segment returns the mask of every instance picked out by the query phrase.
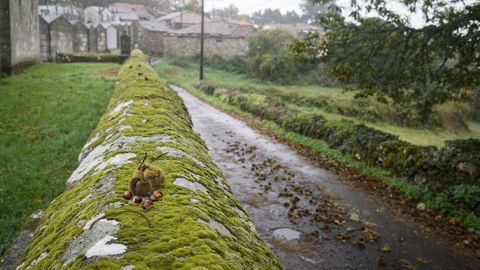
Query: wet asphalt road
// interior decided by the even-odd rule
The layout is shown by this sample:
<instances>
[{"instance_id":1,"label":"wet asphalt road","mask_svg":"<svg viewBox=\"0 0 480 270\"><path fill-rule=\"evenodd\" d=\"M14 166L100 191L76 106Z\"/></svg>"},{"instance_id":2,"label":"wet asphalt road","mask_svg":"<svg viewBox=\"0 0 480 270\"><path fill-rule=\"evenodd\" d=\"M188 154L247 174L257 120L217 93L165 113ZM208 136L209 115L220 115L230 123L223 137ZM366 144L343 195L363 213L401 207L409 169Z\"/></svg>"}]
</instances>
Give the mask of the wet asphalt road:
<instances>
[{"instance_id":1,"label":"wet asphalt road","mask_svg":"<svg viewBox=\"0 0 480 270\"><path fill-rule=\"evenodd\" d=\"M281 260L284 269L480 269L479 261L456 252L453 247L456 243L429 235L415 224L393 217L384 210L388 207L380 202L371 200L360 191L344 184L332 174L316 166L286 146L253 130L244 123L204 103L181 88L173 87L183 99L192 117L194 128L206 142L213 157L228 179L234 193L251 215L258 231L266 243L271 247Z\"/></svg>"}]
</instances>

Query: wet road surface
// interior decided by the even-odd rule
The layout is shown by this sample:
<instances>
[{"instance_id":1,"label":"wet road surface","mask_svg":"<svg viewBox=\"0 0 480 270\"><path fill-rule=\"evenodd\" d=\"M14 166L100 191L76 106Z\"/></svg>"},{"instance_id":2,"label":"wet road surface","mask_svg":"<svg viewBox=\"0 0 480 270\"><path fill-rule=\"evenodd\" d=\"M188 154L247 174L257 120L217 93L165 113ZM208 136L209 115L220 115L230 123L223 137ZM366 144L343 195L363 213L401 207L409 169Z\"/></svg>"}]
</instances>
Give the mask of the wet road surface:
<instances>
[{"instance_id":1,"label":"wet road surface","mask_svg":"<svg viewBox=\"0 0 480 270\"><path fill-rule=\"evenodd\" d=\"M364 196L362 192L342 183L336 176L320 168L296 153L287 146L255 131L242 122L208 105L181 88L173 87L183 99L192 117L194 128L206 142L212 155L227 177L235 195L252 216L257 230L267 244L271 247L281 260L284 269L480 269L479 261L456 252L453 247L455 243L425 233L415 224L393 217L384 209L388 206Z\"/></svg>"}]
</instances>

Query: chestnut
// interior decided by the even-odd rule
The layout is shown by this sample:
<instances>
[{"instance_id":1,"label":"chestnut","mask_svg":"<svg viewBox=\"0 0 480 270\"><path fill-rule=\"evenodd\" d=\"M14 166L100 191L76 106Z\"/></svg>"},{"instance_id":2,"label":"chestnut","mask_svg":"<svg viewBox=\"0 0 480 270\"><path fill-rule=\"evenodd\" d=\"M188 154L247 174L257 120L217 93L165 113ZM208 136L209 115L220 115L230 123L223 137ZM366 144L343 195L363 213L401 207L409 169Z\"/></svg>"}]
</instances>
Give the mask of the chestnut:
<instances>
[{"instance_id":1,"label":"chestnut","mask_svg":"<svg viewBox=\"0 0 480 270\"><path fill-rule=\"evenodd\" d=\"M148 199L142 204L143 209L147 210L151 208L153 205L153 201L152 201Z\"/></svg>"},{"instance_id":2,"label":"chestnut","mask_svg":"<svg viewBox=\"0 0 480 270\"><path fill-rule=\"evenodd\" d=\"M159 191L154 191L153 194L155 196L158 198L162 198L163 197L163 193Z\"/></svg>"},{"instance_id":3,"label":"chestnut","mask_svg":"<svg viewBox=\"0 0 480 270\"><path fill-rule=\"evenodd\" d=\"M134 194L130 191L126 191L125 193L124 191L123 197L127 200L128 200L132 199L133 195Z\"/></svg>"},{"instance_id":4,"label":"chestnut","mask_svg":"<svg viewBox=\"0 0 480 270\"><path fill-rule=\"evenodd\" d=\"M149 201L150 199L153 203L154 202L158 201L158 197L154 195L152 195L149 197Z\"/></svg>"},{"instance_id":5,"label":"chestnut","mask_svg":"<svg viewBox=\"0 0 480 270\"><path fill-rule=\"evenodd\" d=\"M135 196L133 199L134 203L137 203L138 204L142 202L142 198L139 196Z\"/></svg>"}]
</instances>

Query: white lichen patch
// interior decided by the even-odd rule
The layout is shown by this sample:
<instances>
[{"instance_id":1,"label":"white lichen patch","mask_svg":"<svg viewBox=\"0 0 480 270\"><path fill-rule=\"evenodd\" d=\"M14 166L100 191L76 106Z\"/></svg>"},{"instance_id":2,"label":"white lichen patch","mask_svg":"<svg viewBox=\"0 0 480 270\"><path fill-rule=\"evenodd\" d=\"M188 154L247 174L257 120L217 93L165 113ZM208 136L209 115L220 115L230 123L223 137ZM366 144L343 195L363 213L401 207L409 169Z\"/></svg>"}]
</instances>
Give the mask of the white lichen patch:
<instances>
[{"instance_id":1,"label":"white lichen patch","mask_svg":"<svg viewBox=\"0 0 480 270\"><path fill-rule=\"evenodd\" d=\"M167 154L167 155L172 157L179 158L186 157L191 159L200 166L205 168L205 164L193 156L184 152L180 150L169 147L157 147L157 150L161 151L163 153Z\"/></svg>"},{"instance_id":2,"label":"white lichen patch","mask_svg":"<svg viewBox=\"0 0 480 270\"><path fill-rule=\"evenodd\" d=\"M109 256L120 255L126 252L127 248L125 245L117 244L108 244L109 242L113 240L117 240L117 238L112 236L105 236L104 238L99 241L92 247L87 251L85 255L87 258L103 256Z\"/></svg>"},{"instance_id":3,"label":"white lichen patch","mask_svg":"<svg viewBox=\"0 0 480 270\"><path fill-rule=\"evenodd\" d=\"M200 203L200 200L196 199L191 199L190 202L194 204L196 204Z\"/></svg>"},{"instance_id":4,"label":"white lichen patch","mask_svg":"<svg viewBox=\"0 0 480 270\"><path fill-rule=\"evenodd\" d=\"M93 218L84 226L84 230L81 234L71 241L64 253L64 257L65 265L75 260L78 256L85 255L89 252L90 257L95 256L107 256L123 254L126 250L126 246L115 244L107 244L111 241L116 239L115 236L119 229L119 224L116 220L98 219L103 214L100 214ZM104 248L108 247L108 252L101 253L98 249L100 248ZM107 255L100 255L105 254Z\"/></svg>"},{"instance_id":5,"label":"white lichen patch","mask_svg":"<svg viewBox=\"0 0 480 270\"><path fill-rule=\"evenodd\" d=\"M133 265L129 265L125 266L122 266L120 270L132 270L136 267Z\"/></svg>"},{"instance_id":6,"label":"white lichen patch","mask_svg":"<svg viewBox=\"0 0 480 270\"><path fill-rule=\"evenodd\" d=\"M76 202L76 205L79 205L84 203L88 200L92 198L93 196L92 194L88 194L88 195L81 199L80 201Z\"/></svg>"},{"instance_id":7,"label":"white lichen patch","mask_svg":"<svg viewBox=\"0 0 480 270\"><path fill-rule=\"evenodd\" d=\"M26 267L26 269L30 269L30 268L35 266L36 265L48 256L48 254L49 253L45 252L41 254L40 255L40 256L36 258L36 259L32 261L28 267ZM23 266L21 264L20 266L15 269L19 269Z\"/></svg>"},{"instance_id":8,"label":"white lichen patch","mask_svg":"<svg viewBox=\"0 0 480 270\"><path fill-rule=\"evenodd\" d=\"M221 223L216 221L217 220L212 219L208 222L201 219L198 219L197 221L210 226L212 228L216 230L223 236L229 236L233 237L233 236L227 228Z\"/></svg>"},{"instance_id":9,"label":"white lichen patch","mask_svg":"<svg viewBox=\"0 0 480 270\"><path fill-rule=\"evenodd\" d=\"M84 227L83 230L85 231L90 229L94 223L101 219L101 218L105 217L105 213L100 213L98 214L87 222Z\"/></svg>"},{"instance_id":10,"label":"white lichen patch","mask_svg":"<svg viewBox=\"0 0 480 270\"><path fill-rule=\"evenodd\" d=\"M118 130L119 131L121 132L125 130L132 129L134 129L130 126L126 125L123 125L119 127Z\"/></svg>"},{"instance_id":11,"label":"white lichen patch","mask_svg":"<svg viewBox=\"0 0 480 270\"><path fill-rule=\"evenodd\" d=\"M43 217L45 213L43 210L40 210L36 212L31 215L31 218L34 219L39 219Z\"/></svg>"},{"instance_id":12,"label":"white lichen patch","mask_svg":"<svg viewBox=\"0 0 480 270\"><path fill-rule=\"evenodd\" d=\"M109 114L114 114L119 112L125 108L126 108L133 104L133 102L135 101L131 100L123 103L118 104Z\"/></svg>"},{"instance_id":13,"label":"white lichen patch","mask_svg":"<svg viewBox=\"0 0 480 270\"><path fill-rule=\"evenodd\" d=\"M189 189L193 191L201 191L206 193L208 190L205 186L197 182L193 182L188 180L184 178L178 178L172 183L174 184L181 187Z\"/></svg>"}]
</instances>

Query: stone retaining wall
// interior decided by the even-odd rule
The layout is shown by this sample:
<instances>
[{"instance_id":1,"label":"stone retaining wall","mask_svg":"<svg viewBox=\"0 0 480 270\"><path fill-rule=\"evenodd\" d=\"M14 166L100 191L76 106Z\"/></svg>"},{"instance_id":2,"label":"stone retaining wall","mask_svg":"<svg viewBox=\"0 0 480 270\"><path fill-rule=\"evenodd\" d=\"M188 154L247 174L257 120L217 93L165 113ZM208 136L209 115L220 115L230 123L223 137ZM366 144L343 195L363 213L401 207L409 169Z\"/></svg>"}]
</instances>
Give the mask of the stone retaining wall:
<instances>
[{"instance_id":1,"label":"stone retaining wall","mask_svg":"<svg viewBox=\"0 0 480 270\"><path fill-rule=\"evenodd\" d=\"M258 235L251 219L232 193L227 181L208 153L207 147L198 134L193 131L190 117L181 99L162 81L148 64L148 58L136 49L120 70L116 91L107 111L79 156L79 166L68 180L66 192L53 201L40 223L32 243L19 263L19 269L243 269L280 269L279 261ZM131 177L146 153L152 157L164 154L162 158L151 163L163 170L166 176L165 186L160 189L164 196L148 210L123 198L124 191L128 190Z\"/></svg>"}]
</instances>

